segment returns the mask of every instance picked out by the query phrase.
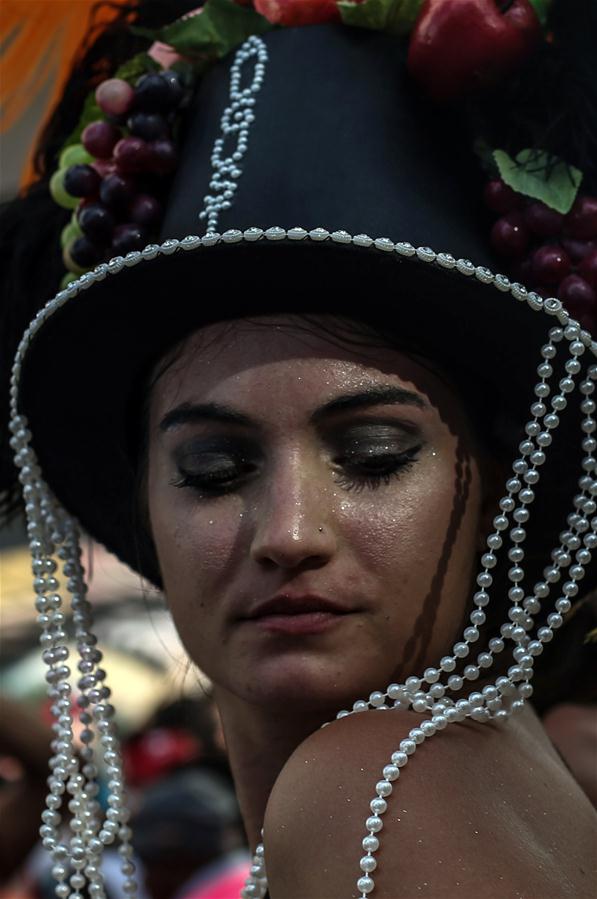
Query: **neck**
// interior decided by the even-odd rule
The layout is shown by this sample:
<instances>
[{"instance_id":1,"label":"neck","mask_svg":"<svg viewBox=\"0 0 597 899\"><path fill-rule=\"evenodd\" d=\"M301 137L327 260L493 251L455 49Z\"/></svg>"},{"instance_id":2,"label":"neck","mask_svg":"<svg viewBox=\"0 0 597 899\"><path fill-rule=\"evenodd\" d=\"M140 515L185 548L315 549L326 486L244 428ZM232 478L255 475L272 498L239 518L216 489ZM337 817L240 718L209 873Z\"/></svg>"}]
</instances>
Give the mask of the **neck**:
<instances>
[{"instance_id":1,"label":"neck","mask_svg":"<svg viewBox=\"0 0 597 899\"><path fill-rule=\"evenodd\" d=\"M250 847L254 851L255 847L261 840L261 830L270 793L281 770L290 756L302 741L327 721L334 717L334 713L298 715L295 708L289 712L269 709L247 703L219 688L214 687L214 696L221 716L231 770L234 778L238 800Z\"/></svg>"}]
</instances>

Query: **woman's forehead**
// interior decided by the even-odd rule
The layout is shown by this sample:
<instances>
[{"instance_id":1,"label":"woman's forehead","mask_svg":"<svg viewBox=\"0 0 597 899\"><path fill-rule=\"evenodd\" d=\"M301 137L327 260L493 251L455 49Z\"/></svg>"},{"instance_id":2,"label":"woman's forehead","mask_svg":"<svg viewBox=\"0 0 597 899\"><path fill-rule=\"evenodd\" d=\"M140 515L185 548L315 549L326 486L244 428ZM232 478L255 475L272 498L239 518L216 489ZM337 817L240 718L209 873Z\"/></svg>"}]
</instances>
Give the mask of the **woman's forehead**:
<instances>
[{"instance_id":1,"label":"woman's forehead","mask_svg":"<svg viewBox=\"0 0 597 899\"><path fill-rule=\"evenodd\" d=\"M309 412L339 394L383 386L399 386L422 398L424 405L444 411L451 406L460 407L459 399L439 368L403 350L392 347L378 334L355 322L341 321L329 315L302 317L293 314L239 319L209 325L192 334L163 361L155 379L151 398L154 415L162 415L175 405L208 401L230 402L245 407L258 407L263 414L275 414L275 408L293 401Z\"/></svg>"},{"instance_id":2,"label":"woman's forehead","mask_svg":"<svg viewBox=\"0 0 597 899\"><path fill-rule=\"evenodd\" d=\"M274 369L285 363L316 373L331 365L337 368L339 363L352 375L360 369L371 378L377 372L411 380L417 379L423 383L428 376L441 380L445 379L439 367L404 348L399 349L380 333L362 323L325 314L305 316L290 315L266 315L214 323L197 330L177 346L158 366L158 379L166 378L169 382L198 379L206 386L248 371Z\"/></svg>"}]
</instances>

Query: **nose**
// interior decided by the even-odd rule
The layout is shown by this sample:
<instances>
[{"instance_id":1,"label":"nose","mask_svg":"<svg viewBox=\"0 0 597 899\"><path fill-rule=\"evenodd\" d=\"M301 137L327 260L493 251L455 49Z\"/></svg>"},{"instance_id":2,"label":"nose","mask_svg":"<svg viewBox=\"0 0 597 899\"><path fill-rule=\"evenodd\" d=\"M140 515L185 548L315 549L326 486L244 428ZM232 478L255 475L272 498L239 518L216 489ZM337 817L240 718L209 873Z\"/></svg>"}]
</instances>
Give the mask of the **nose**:
<instances>
[{"instance_id":1,"label":"nose","mask_svg":"<svg viewBox=\"0 0 597 899\"><path fill-rule=\"evenodd\" d=\"M299 567L321 567L335 554L337 544L331 506L332 498L326 485L322 484L312 465L297 453L277 464L264 484L262 497L255 507L255 522L251 550L251 558L263 565L288 569Z\"/></svg>"}]
</instances>

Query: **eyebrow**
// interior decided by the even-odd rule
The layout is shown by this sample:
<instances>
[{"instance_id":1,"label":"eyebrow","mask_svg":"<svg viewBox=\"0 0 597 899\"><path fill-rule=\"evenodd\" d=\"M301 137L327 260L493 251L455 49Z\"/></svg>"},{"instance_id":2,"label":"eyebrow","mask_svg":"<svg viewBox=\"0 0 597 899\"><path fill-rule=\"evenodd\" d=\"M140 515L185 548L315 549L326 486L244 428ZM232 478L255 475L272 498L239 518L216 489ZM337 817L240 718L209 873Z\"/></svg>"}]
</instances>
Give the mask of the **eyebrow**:
<instances>
[{"instance_id":1,"label":"eyebrow","mask_svg":"<svg viewBox=\"0 0 597 899\"><path fill-rule=\"evenodd\" d=\"M373 387L358 392L337 397L315 410L310 417L311 423L317 423L330 416L348 411L367 408L377 405L404 405L425 409L429 406L419 394L399 387L383 386ZM235 424L246 427L255 427L256 422L248 416L224 405L212 402L201 404L184 403L166 413L159 425L160 431L167 431L182 425L207 421Z\"/></svg>"},{"instance_id":2,"label":"eyebrow","mask_svg":"<svg viewBox=\"0 0 597 899\"><path fill-rule=\"evenodd\" d=\"M420 395L412 391L397 387L381 385L377 387L373 387L351 394L343 395L332 400L315 411L311 417L311 421L316 423L332 414L366 408L377 405L407 405L422 409L426 409L428 405Z\"/></svg>"}]
</instances>

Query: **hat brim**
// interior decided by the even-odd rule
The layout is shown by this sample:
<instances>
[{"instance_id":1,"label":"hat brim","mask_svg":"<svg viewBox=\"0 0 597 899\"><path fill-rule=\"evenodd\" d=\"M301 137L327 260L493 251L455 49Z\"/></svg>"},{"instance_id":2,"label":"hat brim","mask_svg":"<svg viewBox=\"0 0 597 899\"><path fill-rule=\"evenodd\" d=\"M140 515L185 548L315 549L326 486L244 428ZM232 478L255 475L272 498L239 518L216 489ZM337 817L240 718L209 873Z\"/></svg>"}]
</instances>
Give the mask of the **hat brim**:
<instances>
[{"instance_id":1,"label":"hat brim","mask_svg":"<svg viewBox=\"0 0 597 899\"><path fill-rule=\"evenodd\" d=\"M488 401L518 417L522 432L524 411L533 402L534 371L550 328L558 323L536 297L534 309L520 289L508 290L508 282L486 272L425 251L419 254L331 239L243 239L233 242L186 239L100 266L96 274L79 280L47 308L42 326L34 330L23 363L18 409L27 416L43 477L66 510L77 518L84 529L138 572L159 584L152 555L138 538L138 465L133 450L140 440L142 387L154 364L175 344L194 331L215 321L269 313L336 313L386 328L403 345L447 366L454 365L483 380L492 392ZM571 478L568 485L568 504L573 490Z\"/></svg>"}]
</instances>

